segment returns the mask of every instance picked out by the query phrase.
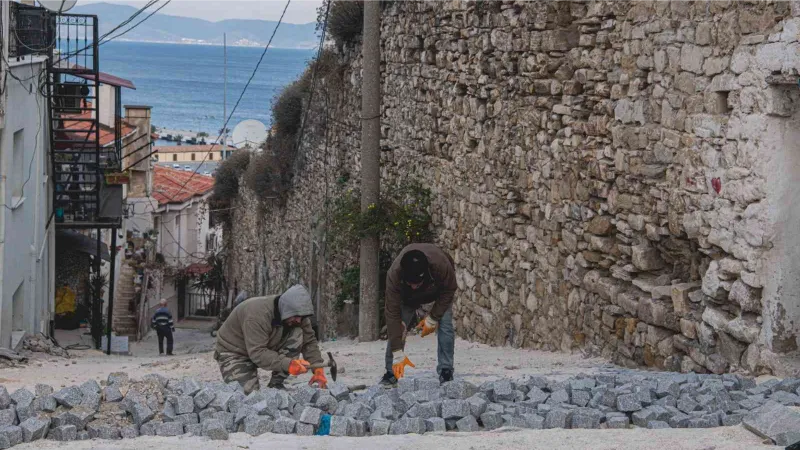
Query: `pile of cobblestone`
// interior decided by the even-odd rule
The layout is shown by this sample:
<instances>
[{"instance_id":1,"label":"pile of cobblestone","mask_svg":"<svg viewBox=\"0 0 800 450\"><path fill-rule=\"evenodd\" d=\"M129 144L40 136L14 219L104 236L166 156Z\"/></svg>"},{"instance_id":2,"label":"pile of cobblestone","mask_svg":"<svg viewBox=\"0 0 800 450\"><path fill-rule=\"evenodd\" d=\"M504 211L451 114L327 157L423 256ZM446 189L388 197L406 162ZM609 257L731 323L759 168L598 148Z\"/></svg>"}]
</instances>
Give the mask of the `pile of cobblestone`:
<instances>
[{"instance_id":1,"label":"pile of cobblestone","mask_svg":"<svg viewBox=\"0 0 800 450\"><path fill-rule=\"evenodd\" d=\"M188 434L203 436L213 440L226 440L231 432L243 432L256 436L266 433L307 435L356 436L456 431L470 432L508 427L535 429L558 428L703 428L744 424L748 429L781 445L800 440L800 414L787 407L800 405L800 379L773 380L757 385L754 379L733 375L714 375L626 372L581 376L559 381L537 376L516 380L503 379L476 385L460 379L442 385L434 378L404 378L391 390L377 385L356 394L340 383L329 383L328 390L305 386L293 391L264 389L245 395L237 383L199 382L191 378L176 380L153 374L134 382L125 373L113 373L102 386L94 380L55 391L50 386L37 385L34 393L22 388L10 394L0 385L0 449L44 438L60 441L133 438L144 435L173 436Z\"/></svg>"}]
</instances>

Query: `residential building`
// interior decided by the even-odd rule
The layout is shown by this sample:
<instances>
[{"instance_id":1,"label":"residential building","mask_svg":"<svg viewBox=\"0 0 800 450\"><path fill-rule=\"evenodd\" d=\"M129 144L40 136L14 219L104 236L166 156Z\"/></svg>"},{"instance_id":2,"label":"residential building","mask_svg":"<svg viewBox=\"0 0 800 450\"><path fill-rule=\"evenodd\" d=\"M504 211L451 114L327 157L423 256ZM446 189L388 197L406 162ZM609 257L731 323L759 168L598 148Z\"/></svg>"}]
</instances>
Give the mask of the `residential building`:
<instances>
[{"instance_id":1,"label":"residential building","mask_svg":"<svg viewBox=\"0 0 800 450\"><path fill-rule=\"evenodd\" d=\"M54 257L53 188L49 155L50 148L47 99L39 88L47 66L47 55L29 51L17 37L16 28L19 4L0 0L0 101L0 195L3 205L0 209L0 347L10 347L14 330L49 333L52 316L54 292Z\"/></svg>"},{"instance_id":2,"label":"residential building","mask_svg":"<svg viewBox=\"0 0 800 450\"><path fill-rule=\"evenodd\" d=\"M218 162L228 158L237 149L230 146L208 144L204 145L192 145L162 146L154 147L156 159L159 163L172 163L195 162L207 161L210 162Z\"/></svg>"},{"instance_id":3,"label":"residential building","mask_svg":"<svg viewBox=\"0 0 800 450\"><path fill-rule=\"evenodd\" d=\"M164 295L179 318L194 315L200 309L205 309L209 300L204 295L191 287L192 283L188 279L208 271L207 258L218 250L217 245L221 238L221 227L215 226L207 201L213 192L214 178L190 172L182 171L158 165L154 169L153 196L159 204L153 218L155 230L157 234L156 251L163 256L165 263L172 269L170 273L177 273L183 276L169 276L164 279ZM158 306L152 303L151 308Z\"/></svg>"}]
</instances>

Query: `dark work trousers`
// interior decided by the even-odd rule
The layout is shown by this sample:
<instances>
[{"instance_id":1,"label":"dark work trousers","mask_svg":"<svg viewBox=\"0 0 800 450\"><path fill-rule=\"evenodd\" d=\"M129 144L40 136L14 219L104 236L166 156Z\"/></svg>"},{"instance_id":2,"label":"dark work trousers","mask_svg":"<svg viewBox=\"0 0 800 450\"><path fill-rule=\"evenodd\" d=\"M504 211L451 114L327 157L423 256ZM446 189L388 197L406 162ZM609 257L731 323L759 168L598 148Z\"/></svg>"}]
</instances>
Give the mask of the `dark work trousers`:
<instances>
[{"instance_id":1,"label":"dark work trousers","mask_svg":"<svg viewBox=\"0 0 800 450\"><path fill-rule=\"evenodd\" d=\"M159 354L163 354L164 352L163 343L165 337L167 341L167 354L172 356L173 348L173 336L171 328L167 326L158 326L156 329L158 338Z\"/></svg>"}]
</instances>

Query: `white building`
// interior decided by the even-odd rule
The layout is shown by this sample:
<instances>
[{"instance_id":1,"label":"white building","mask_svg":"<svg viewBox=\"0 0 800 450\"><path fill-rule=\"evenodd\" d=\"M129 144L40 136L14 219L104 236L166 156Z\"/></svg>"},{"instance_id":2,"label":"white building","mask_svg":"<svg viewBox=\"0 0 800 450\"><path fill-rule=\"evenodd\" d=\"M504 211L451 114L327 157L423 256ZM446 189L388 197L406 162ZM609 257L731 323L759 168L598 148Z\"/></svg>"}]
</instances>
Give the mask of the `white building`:
<instances>
[{"instance_id":1,"label":"white building","mask_svg":"<svg viewBox=\"0 0 800 450\"><path fill-rule=\"evenodd\" d=\"M50 175L49 130L47 119L47 101L40 91L40 78L46 70L46 56L38 54L19 56L10 47L9 25L10 21L9 1L0 1L0 92L0 195L3 205L0 209L0 331L0 347L10 347L12 331L23 330L31 333L48 331L54 304L54 280L55 224L50 214L53 210L53 189Z\"/></svg>"},{"instance_id":2,"label":"white building","mask_svg":"<svg viewBox=\"0 0 800 450\"><path fill-rule=\"evenodd\" d=\"M208 200L213 190L214 178L161 166L154 166L152 197L159 203L153 217L153 228L157 233L156 252L163 256L165 263L172 269L192 276L208 271L207 258L218 250L221 228L212 226ZM167 277L164 282L164 290L162 296L168 299L172 311L179 318L194 315L197 309L203 307L208 302L184 280L182 288L178 286L179 280L174 277Z\"/></svg>"}]
</instances>

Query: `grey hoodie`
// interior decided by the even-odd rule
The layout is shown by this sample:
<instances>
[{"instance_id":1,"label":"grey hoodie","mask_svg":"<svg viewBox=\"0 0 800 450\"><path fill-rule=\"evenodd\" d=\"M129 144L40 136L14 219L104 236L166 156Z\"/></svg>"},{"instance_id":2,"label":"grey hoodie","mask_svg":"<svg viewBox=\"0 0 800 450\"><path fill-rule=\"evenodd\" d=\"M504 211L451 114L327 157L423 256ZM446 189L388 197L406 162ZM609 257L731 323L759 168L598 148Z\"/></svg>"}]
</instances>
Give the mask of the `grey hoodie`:
<instances>
[{"instance_id":1,"label":"grey hoodie","mask_svg":"<svg viewBox=\"0 0 800 450\"><path fill-rule=\"evenodd\" d=\"M314 312L310 295L304 286L298 284L291 287L281 295L278 304L281 321L290 317L297 316L305 317L306 316L312 316Z\"/></svg>"}]
</instances>

